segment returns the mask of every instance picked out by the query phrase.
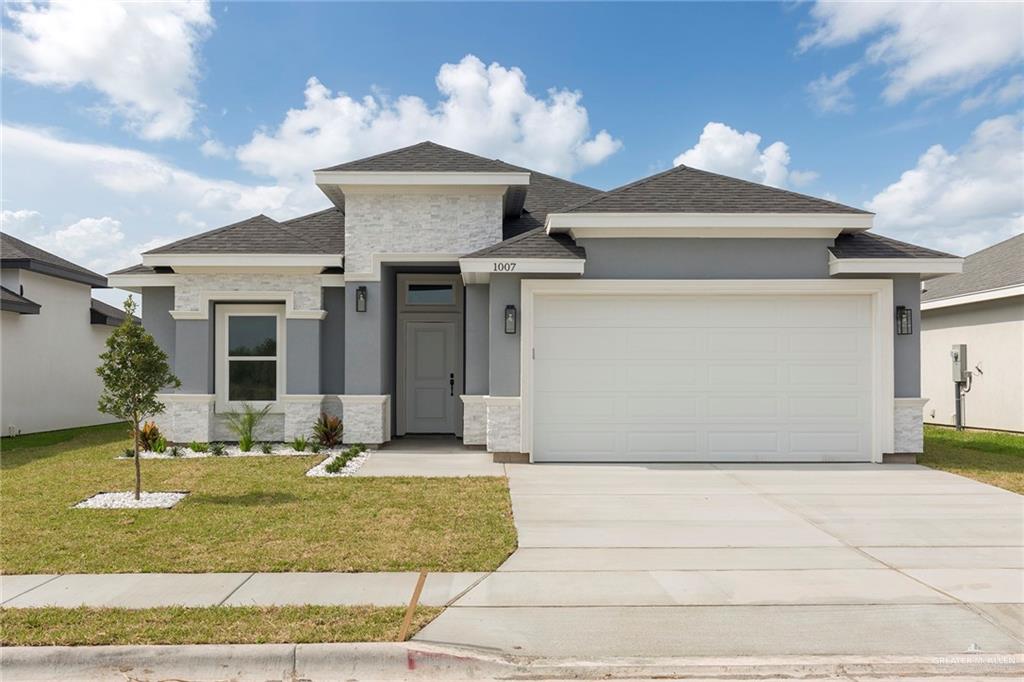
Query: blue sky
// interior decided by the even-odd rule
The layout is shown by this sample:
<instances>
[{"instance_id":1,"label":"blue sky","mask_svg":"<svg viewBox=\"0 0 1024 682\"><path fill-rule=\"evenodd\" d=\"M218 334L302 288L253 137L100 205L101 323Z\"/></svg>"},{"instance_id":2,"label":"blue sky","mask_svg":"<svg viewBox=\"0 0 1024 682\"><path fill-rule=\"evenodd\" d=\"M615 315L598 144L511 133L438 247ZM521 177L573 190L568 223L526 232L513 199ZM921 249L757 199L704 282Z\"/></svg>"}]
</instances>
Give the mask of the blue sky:
<instances>
[{"instance_id":1,"label":"blue sky","mask_svg":"<svg viewBox=\"0 0 1024 682\"><path fill-rule=\"evenodd\" d=\"M874 209L880 233L966 254L1024 230L1023 6L1019 4L881 5L793 3L523 4L166 3L148 6L98 3L4 7L3 228L99 270L137 263L140 249L262 212L281 219L326 206L308 171L428 137L608 189L681 162Z\"/></svg>"}]
</instances>

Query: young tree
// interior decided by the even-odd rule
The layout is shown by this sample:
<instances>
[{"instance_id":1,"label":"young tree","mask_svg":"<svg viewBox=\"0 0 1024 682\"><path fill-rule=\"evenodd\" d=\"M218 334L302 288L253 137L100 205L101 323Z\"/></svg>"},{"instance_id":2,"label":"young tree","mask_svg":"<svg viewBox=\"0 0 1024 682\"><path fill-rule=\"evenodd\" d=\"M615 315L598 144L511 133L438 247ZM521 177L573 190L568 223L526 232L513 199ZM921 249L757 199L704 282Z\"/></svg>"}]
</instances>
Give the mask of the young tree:
<instances>
[{"instance_id":1,"label":"young tree","mask_svg":"<svg viewBox=\"0 0 1024 682\"><path fill-rule=\"evenodd\" d=\"M110 335L106 342L107 350L99 356L102 362L96 372L102 379L104 388L98 402L98 410L127 421L131 424L135 466L135 500L141 499L141 472L139 454L139 428L144 418L162 413L166 407L157 398L157 392L168 387L180 388L180 380L171 372L166 354L159 348L154 339L135 319L136 304L130 295L124 303L125 319Z\"/></svg>"}]
</instances>

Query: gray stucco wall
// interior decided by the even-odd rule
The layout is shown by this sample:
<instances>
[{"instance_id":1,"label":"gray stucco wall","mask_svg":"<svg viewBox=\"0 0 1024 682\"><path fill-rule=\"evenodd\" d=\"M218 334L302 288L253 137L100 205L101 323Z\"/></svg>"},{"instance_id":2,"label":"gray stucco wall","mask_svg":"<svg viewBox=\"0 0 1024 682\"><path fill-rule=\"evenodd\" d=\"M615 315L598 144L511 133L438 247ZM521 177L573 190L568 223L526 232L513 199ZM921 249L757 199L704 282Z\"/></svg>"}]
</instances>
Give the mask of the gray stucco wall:
<instances>
[{"instance_id":1,"label":"gray stucco wall","mask_svg":"<svg viewBox=\"0 0 1024 682\"><path fill-rule=\"evenodd\" d=\"M490 321L490 293L488 284L470 284L465 287L465 394L470 395L487 395L489 388L489 366L488 362L490 337L489 329Z\"/></svg>"},{"instance_id":2,"label":"gray stucco wall","mask_svg":"<svg viewBox=\"0 0 1024 682\"><path fill-rule=\"evenodd\" d=\"M171 367L175 367L175 321L168 312L174 308L174 287L146 287L141 290L143 303L142 314L143 326L154 338L157 344L168 356L168 362Z\"/></svg>"},{"instance_id":3,"label":"gray stucco wall","mask_svg":"<svg viewBox=\"0 0 1024 682\"><path fill-rule=\"evenodd\" d=\"M212 314L209 320L176 320L175 325L175 348L176 352L175 373L181 382L180 392L194 394L212 394L214 390L214 374L212 370L213 354L213 321Z\"/></svg>"},{"instance_id":4,"label":"gray stucco wall","mask_svg":"<svg viewBox=\"0 0 1024 682\"><path fill-rule=\"evenodd\" d=\"M489 394L493 396L516 396L520 394L521 294L520 287L522 276L507 274L493 274L490 281L489 302L489 327L490 331L489 346ZM516 334L505 334L504 329L504 318L505 306L516 305L518 318Z\"/></svg>"},{"instance_id":5,"label":"gray stucco wall","mask_svg":"<svg viewBox=\"0 0 1024 682\"><path fill-rule=\"evenodd\" d=\"M381 340L382 296L380 282L351 282L345 288L345 339L344 376L345 394L355 394L378 395L382 394L382 377L381 372L383 351ZM356 290L363 285L367 290L367 312L355 312Z\"/></svg>"},{"instance_id":6,"label":"gray stucco wall","mask_svg":"<svg viewBox=\"0 0 1024 682\"><path fill-rule=\"evenodd\" d=\"M323 292L323 305L326 315L320 326L320 387L323 394L343 394L345 390L345 314L346 310L345 289L341 287L324 287Z\"/></svg>"},{"instance_id":7,"label":"gray stucco wall","mask_svg":"<svg viewBox=\"0 0 1024 682\"><path fill-rule=\"evenodd\" d=\"M286 393L296 395L320 395L320 348L321 336L320 329L321 321L306 319L287 319L286 324L285 364L286 370Z\"/></svg>"},{"instance_id":8,"label":"gray stucco wall","mask_svg":"<svg viewBox=\"0 0 1024 682\"><path fill-rule=\"evenodd\" d=\"M895 334L895 310L892 317L893 323L894 347L895 397L920 397L921 385L921 326L920 303L920 279L917 274L911 275L896 275L892 277L894 306L902 305L913 309L913 334L900 336Z\"/></svg>"},{"instance_id":9,"label":"gray stucco wall","mask_svg":"<svg viewBox=\"0 0 1024 682\"><path fill-rule=\"evenodd\" d=\"M651 238L632 239L601 238L577 240L587 250L584 278L627 279L695 279L828 278L827 248L833 241L828 239L719 239L713 238L673 239Z\"/></svg>"}]
</instances>

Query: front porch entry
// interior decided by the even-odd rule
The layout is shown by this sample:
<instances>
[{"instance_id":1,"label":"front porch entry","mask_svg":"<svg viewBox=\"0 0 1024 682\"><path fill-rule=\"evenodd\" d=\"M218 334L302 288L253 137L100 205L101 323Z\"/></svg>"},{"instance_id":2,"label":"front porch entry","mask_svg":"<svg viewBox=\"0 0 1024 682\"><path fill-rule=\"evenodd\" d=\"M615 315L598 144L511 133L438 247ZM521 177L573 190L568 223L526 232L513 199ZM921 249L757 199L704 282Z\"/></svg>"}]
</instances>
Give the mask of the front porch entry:
<instances>
[{"instance_id":1,"label":"front porch entry","mask_svg":"<svg viewBox=\"0 0 1024 682\"><path fill-rule=\"evenodd\" d=\"M397 275L396 414L397 435L416 434L454 434L461 431L462 404L459 398L463 384L463 286L459 274L401 273Z\"/></svg>"}]
</instances>

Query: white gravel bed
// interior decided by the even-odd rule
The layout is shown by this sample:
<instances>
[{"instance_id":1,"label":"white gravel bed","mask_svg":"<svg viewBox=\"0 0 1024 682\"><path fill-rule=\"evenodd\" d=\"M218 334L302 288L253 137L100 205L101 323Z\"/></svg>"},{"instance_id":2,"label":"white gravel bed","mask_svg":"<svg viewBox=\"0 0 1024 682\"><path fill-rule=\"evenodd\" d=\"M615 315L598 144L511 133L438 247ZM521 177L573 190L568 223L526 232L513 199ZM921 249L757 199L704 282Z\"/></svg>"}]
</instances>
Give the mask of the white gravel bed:
<instances>
[{"instance_id":1,"label":"white gravel bed","mask_svg":"<svg viewBox=\"0 0 1024 682\"><path fill-rule=\"evenodd\" d=\"M326 470L328 464L342 453L336 453L326 458L321 462L307 471L306 476L315 477L352 477L371 455L371 451L367 450L353 458L337 473L331 473Z\"/></svg>"},{"instance_id":2,"label":"white gravel bed","mask_svg":"<svg viewBox=\"0 0 1024 682\"><path fill-rule=\"evenodd\" d=\"M103 492L95 495L74 505L73 508L103 509L142 509L157 508L170 509L187 496L187 492L142 492L139 501L135 499L133 492Z\"/></svg>"},{"instance_id":3,"label":"white gravel bed","mask_svg":"<svg viewBox=\"0 0 1024 682\"><path fill-rule=\"evenodd\" d=\"M141 459L187 459L211 457L244 457L277 456L307 456L336 454L342 452L344 448L322 449L317 453L313 453L308 447L305 451L299 451L286 444L273 444L271 453L264 453L259 447L255 446L248 452L242 452L237 445L226 445L223 455L214 455L210 452L196 452L187 447L179 446L180 455L176 457L170 454L170 446L162 453L150 451L143 451L139 453ZM133 458L122 454L117 459L129 460Z\"/></svg>"}]
</instances>

